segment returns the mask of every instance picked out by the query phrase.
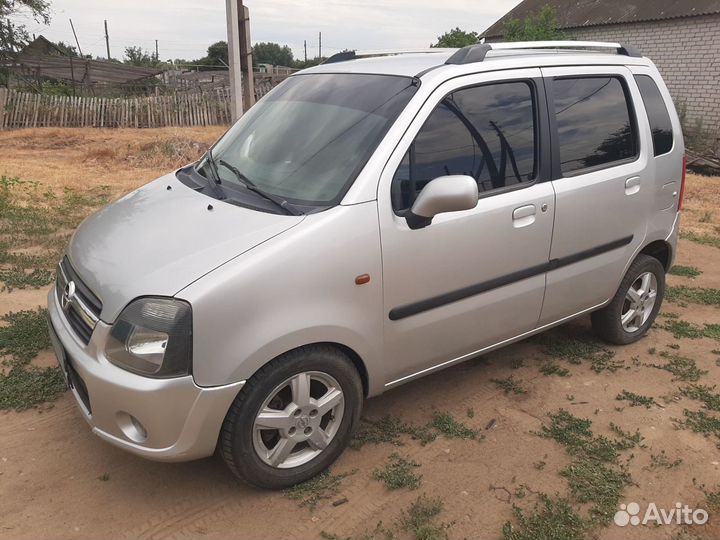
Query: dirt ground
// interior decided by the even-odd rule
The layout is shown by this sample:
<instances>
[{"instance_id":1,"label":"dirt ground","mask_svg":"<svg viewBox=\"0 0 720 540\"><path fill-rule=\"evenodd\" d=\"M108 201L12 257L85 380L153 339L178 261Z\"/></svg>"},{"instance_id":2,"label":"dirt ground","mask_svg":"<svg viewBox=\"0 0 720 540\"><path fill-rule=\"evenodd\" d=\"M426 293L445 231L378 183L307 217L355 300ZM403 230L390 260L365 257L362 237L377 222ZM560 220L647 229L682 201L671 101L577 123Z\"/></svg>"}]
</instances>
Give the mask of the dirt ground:
<instances>
[{"instance_id":1,"label":"dirt ground","mask_svg":"<svg viewBox=\"0 0 720 540\"><path fill-rule=\"evenodd\" d=\"M257 490L237 482L216 458L181 464L158 464L119 451L92 435L68 392L52 403L21 412L0 412L0 538L314 538L331 535L356 538L378 535L377 522L393 528L401 513L423 492L445 503L440 519L450 526L444 533L453 538L500 538L505 521L514 522L513 505L531 509L540 492L562 496L569 494L568 480L559 474L573 458L556 441L536 435L551 414L562 408L581 418L591 419L594 433L611 436L610 422L631 433L639 429L644 444L622 453L622 461L633 481L623 492L621 502L655 503L669 509L677 502L708 510L710 503L699 484L716 491L720 482L720 439L677 427L685 409L700 410L700 403L678 393L684 383L673 380L673 374L647 365L661 363L660 351L694 359L699 368L708 372L698 382L712 386L720 375L718 341L709 337L677 339L661 326L670 319L662 316L646 338L628 347L608 347L623 368L596 373L589 362L572 363L557 359L569 376L544 375L540 368L549 362L544 340L537 338L514 345L406 385L367 402L363 417L376 420L388 414L419 425L428 423L437 411L445 411L483 435L476 440L440 437L426 445L403 435L403 445L367 444L358 450L347 449L332 469L333 474L352 473L342 480L339 492L310 511L282 493ZM114 130L29 130L0 133L0 175L19 176L56 188L106 184L117 196L158 176L221 135L222 129ZM720 178L689 176L683 229L701 237L720 237ZM720 289L720 248L683 238L675 264L700 268L699 277L668 276L668 284ZM602 538L719 538L720 513L703 526L608 526L595 531ZM416 462L423 481L417 490L389 490L372 476L393 451ZM719 306L678 302L665 304L663 310L696 325L720 323ZM0 292L0 314L44 305L46 289ZM562 340L588 334L589 319L583 318L551 331L551 337ZM649 407L633 406L615 398L625 390L655 399ZM506 393L494 381L512 376L527 393ZM49 350L34 361L42 366L53 364ZM671 466L657 466L657 457L664 453ZM395 528L396 537L413 536ZM332 503L345 497L348 501L335 507Z\"/></svg>"}]
</instances>

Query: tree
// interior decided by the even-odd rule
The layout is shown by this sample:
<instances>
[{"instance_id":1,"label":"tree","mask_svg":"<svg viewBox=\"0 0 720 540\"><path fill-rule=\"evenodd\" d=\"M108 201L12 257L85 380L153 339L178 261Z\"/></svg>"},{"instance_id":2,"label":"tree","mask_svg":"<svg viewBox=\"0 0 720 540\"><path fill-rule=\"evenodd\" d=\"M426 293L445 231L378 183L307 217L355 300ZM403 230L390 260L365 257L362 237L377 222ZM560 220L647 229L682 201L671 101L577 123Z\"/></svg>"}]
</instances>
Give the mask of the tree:
<instances>
[{"instance_id":1,"label":"tree","mask_svg":"<svg viewBox=\"0 0 720 540\"><path fill-rule=\"evenodd\" d=\"M162 64L154 55L144 50L139 46L131 46L125 48L125 55L122 63L140 67L156 67Z\"/></svg>"},{"instance_id":2,"label":"tree","mask_svg":"<svg viewBox=\"0 0 720 540\"><path fill-rule=\"evenodd\" d=\"M430 47L449 48L460 48L478 43L480 38L478 32L467 32L462 30L458 27L455 28L438 37L438 42Z\"/></svg>"},{"instance_id":3,"label":"tree","mask_svg":"<svg viewBox=\"0 0 720 540\"><path fill-rule=\"evenodd\" d=\"M551 6L546 5L539 12L532 14L521 20L512 18L504 24L503 31L505 41L533 41L558 40L563 38L563 34L560 29L555 9Z\"/></svg>"},{"instance_id":4,"label":"tree","mask_svg":"<svg viewBox=\"0 0 720 540\"><path fill-rule=\"evenodd\" d=\"M78 52L75 46L68 44L66 44L62 40L53 44L62 51L68 56L75 57L79 56Z\"/></svg>"},{"instance_id":5,"label":"tree","mask_svg":"<svg viewBox=\"0 0 720 540\"><path fill-rule=\"evenodd\" d=\"M286 45L282 46L276 43L268 42L259 42L252 47L253 59L254 64L264 63L279 66L293 67L294 61L292 50Z\"/></svg>"},{"instance_id":6,"label":"tree","mask_svg":"<svg viewBox=\"0 0 720 540\"><path fill-rule=\"evenodd\" d=\"M50 6L48 0L0 0L0 66L5 66L14 56L20 50L29 42L29 35L24 24L15 23L10 20L10 16L23 16L24 20L31 19L38 23L49 24L50 20ZM6 82L6 68L0 67L5 73L0 72L0 82Z\"/></svg>"}]
</instances>

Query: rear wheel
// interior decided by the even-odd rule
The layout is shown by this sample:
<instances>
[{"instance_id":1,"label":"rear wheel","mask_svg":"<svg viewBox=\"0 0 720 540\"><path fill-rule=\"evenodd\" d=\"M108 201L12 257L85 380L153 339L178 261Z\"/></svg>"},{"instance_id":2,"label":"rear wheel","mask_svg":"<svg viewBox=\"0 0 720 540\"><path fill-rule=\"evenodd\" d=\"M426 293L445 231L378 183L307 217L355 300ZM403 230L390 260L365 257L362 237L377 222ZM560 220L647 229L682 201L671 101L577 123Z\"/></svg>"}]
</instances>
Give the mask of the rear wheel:
<instances>
[{"instance_id":1,"label":"rear wheel","mask_svg":"<svg viewBox=\"0 0 720 540\"><path fill-rule=\"evenodd\" d=\"M641 253L631 265L622 281L618 290L610 304L592 314L592 320L593 328L600 337L614 344L628 344L634 342L643 337L654 321L661 306L664 295L665 285L665 271L661 263L654 258Z\"/></svg>"},{"instance_id":2,"label":"rear wheel","mask_svg":"<svg viewBox=\"0 0 720 540\"><path fill-rule=\"evenodd\" d=\"M220 442L221 455L231 470L242 479L257 486L274 489L284 488L309 479L327 468L341 453L349 441L361 413L363 394L360 378L352 362L338 350L329 346L309 346L292 351L273 360L250 379L234 402L223 424Z\"/></svg>"}]
</instances>

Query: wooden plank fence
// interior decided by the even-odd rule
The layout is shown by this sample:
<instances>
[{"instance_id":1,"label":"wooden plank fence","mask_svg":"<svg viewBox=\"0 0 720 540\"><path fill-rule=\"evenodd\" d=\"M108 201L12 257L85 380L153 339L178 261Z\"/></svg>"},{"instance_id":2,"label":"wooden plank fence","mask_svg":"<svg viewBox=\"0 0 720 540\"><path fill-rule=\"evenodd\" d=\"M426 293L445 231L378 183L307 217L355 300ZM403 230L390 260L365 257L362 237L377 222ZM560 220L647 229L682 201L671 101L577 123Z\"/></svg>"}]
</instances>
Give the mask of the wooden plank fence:
<instances>
[{"instance_id":1,"label":"wooden plank fence","mask_svg":"<svg viewBox=\"0 0 720 540\"><path fill-rule=\"evenodd\" d=\"M151 127L226 125L231 123L230 102L229 88L219 88L196 93L179 93L161 96L130 98L113 98L57 96L26 93L0 88L0 129L43 127L121 127L140 128Z\"/></svg>"}]
</instances>

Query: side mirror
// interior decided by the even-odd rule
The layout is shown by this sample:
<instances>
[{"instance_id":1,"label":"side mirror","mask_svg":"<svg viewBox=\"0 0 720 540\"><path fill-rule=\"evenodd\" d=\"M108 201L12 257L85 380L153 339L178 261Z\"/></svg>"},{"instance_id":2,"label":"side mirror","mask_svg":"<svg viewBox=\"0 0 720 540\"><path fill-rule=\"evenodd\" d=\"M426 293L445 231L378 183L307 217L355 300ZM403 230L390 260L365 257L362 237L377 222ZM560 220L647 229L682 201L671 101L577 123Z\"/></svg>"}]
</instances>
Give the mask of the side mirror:
<instances>
[{"instance_id":1,"label":"side mirror","mask_svg":"<svg viewBox=\"0 0 720 540\"><path fill-rule=\"evenodd\" d=\"M406 215L408 226L412 229L417 229L425 227L431 223L434 216L441 213L474 209L478 202L478 188L477 183L472 177L464 175L451 175L436 178L430 181L422 190Z\"/></svg>"}]
</instances>

